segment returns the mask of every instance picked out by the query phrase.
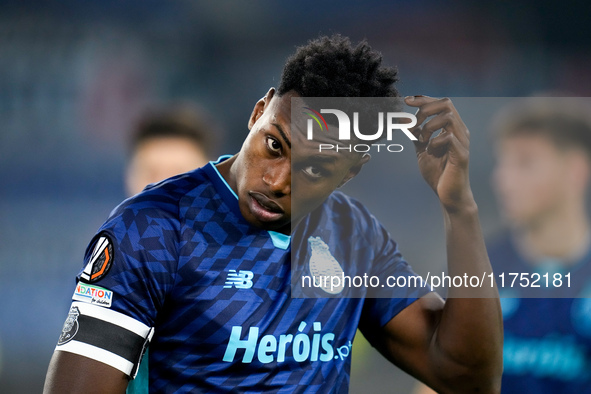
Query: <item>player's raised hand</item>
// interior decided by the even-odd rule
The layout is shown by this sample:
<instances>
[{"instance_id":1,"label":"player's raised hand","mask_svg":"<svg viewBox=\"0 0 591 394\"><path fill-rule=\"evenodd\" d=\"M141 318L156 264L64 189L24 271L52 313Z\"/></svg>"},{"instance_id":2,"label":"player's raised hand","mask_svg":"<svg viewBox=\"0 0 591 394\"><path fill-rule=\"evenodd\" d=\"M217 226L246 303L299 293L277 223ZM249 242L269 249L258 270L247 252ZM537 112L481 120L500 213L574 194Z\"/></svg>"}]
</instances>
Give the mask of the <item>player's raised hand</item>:
<instances>
[{"instance_id":1,"label":"player's raised hand","mask_svg":"<svg viewBox=\"0 0 591 394\"><path fill-rule=\"evenodd\" d=\"M416 115L418 124L411 130L417 139L415 145L419 168L423 177L436 193L444 207L450 212L464 207L474 202L469 183L468 169L469 159L469 132L450 99L446 98L440 99L423 96L411 96L404 99L407 105L418 108ZM440 133L433 138L433 134L441 129Z\"/></svg>"}]
</instances>

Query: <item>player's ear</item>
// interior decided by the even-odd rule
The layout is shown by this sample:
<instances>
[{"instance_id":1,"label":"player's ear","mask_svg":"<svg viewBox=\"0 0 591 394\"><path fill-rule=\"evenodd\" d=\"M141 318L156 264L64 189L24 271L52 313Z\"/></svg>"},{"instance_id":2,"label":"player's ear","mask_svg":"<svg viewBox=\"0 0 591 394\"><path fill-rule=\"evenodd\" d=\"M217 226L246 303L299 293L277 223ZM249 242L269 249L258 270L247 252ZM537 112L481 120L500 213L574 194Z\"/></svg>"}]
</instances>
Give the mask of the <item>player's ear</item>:
<instances>
[{"instance_id":1,"label":"player's ear","mask_svg":"<svg viewBox=\"0 0 591 394\"><path fill-rule=\"evenodd\" d=\"M275 88L271 87L264 97L257 101L249 119L248 126L249 131L260 117L261 117L265 110L268 106L272 98L275 94Z\"/></svg>"},{"instance_id":2,"label":"player's ear","mask_svg":"<svg viewBox=\"0 0 591 394\"><path fill-rule=\"evenodd\" d=\"M356 164L349 169L349 171L338 186L339 188L343 186L349 181L359 174L360 171L364 164L365 164L371 159L371 155L369 153L365 153L359 160Z\"/></svg>"},{"instance_id":3,"label":"player's ear","mask_svg":"<svg viewBox=\"0 0 591 394\"><path fill-rule=\"evenodd\" d=\"M591 161L585 152L578 150L580 151L571 151L567 157L570 165L569 169L565 175L576 188L584 193L588 185L591 174Z\"/></svg>"}]
</instances>

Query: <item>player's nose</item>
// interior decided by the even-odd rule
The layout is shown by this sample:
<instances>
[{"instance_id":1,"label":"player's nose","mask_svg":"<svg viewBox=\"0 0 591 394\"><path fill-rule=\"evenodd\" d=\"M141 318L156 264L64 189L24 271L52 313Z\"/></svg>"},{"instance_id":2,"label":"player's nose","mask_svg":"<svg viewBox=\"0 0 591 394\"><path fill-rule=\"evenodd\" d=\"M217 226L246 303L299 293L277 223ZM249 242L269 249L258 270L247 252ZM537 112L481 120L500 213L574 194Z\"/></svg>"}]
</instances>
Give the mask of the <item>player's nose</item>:
<instances>
[{"instance_id":1,"label":"player's nose","mask_svg":"<svg viewBox=\"0 0 591 394\"><path fill-rule=\"evenodd\" d=\"M270 190L275 196L280 197L291 193L291 160L283 160L276 165L271 166L265 169L265 172L263 176L263 180Z\"/></svg>"}]
</instances>

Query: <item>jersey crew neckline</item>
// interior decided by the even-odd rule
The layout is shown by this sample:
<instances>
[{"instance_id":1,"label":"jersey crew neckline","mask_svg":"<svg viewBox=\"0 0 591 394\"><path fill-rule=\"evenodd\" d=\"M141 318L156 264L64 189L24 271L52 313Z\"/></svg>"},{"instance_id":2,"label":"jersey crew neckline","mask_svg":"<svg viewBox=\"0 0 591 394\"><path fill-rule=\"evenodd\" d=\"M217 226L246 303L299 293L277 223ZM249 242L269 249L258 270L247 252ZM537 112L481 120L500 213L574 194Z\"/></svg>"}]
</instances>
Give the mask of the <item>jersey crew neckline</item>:
<instances>
[{"instance_id":1,"label":"jersey crew neckline","mask_svg":"<svg viewBox=\"0 0 591 394\"><path fill-rule=\"evenodd\" d=\"M210 161L207 165L203 167L205 171L224 201L238 217L243 217L238 204L238 197L234 191L229 185L217 169L216 165L232 157L232 155L222 155L215 161ZM275 247L283 250L287 250L291 243L291 236L273 231L267 231Z\"/></svg>"}]
</instances>

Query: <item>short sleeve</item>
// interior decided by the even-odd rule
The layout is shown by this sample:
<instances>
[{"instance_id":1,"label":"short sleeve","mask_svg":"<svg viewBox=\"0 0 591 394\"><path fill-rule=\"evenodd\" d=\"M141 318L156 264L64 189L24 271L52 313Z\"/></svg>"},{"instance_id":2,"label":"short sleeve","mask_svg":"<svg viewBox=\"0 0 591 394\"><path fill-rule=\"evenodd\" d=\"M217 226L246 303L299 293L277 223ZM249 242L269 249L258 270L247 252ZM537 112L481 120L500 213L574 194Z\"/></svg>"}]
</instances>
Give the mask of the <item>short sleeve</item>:
<instances>
[{"instance_id":1,"label":"short sleeve","mask_svg":"<svg viewBox=\"0 0 591 394\"><path fill-rule=\"evenodd\" d=\"M117 208L90 243L85 255L84 267L77 277L77 283L72 298L73 302L55 350L66 351L82 355L110 365L134 378L141 357L153 334L155 322L162 307L167 294L174 284L177 267L178 227L174 212L169 204L163 209L156 204L140 199L125 203L122 207Z\"/></svg>"},{"instance_id":2,"label":"short sleeve","mask_svg":"<svg viewBox=\"0 0 591 394\"><path fill-rule=\"evenodd\" d=\"M383 327L400 312L419 298L432 291L431 287L417 274L411 268L402 255L397 244L391 237L387 230L372 216L371 217L375 249L374 260L372 264L372 274L380 278L380 283L384 285L372 290L365 300L359 327L365 336L368 331Z\"/></svg>"}]
</instances>

